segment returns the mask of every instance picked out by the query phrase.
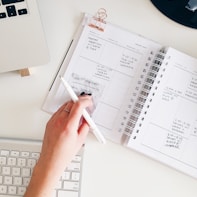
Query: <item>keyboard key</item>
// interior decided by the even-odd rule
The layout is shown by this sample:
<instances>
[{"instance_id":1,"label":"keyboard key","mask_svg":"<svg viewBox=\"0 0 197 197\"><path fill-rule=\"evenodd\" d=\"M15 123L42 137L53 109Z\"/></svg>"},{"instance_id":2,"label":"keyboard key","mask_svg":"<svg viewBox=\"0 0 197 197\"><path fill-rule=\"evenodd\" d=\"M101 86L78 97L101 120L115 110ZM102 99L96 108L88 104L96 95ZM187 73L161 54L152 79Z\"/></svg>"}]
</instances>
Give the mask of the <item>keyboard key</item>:
<instances>
[{"instance_id":1,"label":"keyboard key","mask_svg":"<svg viewBox=\"0 0 197 197\"><path fill-rule=\"evenodd\" d=\"M17 194L23 196L24 195L26 191L26 187L18 187L18 191Z\"/></svg>"},{"instance_id":2,"label":"keyboard key","mask_svg":"<svg viewBox=\"0 0 197 197\"><path fill-rule=\"evenodd\" d=\"M28 177L29 178L26 177L24 178L23 179L23 184L24 186L28 186L30 182L30 178Z\"/></svg>"},{"instance_id":3,"label":"keyboard key","mask_svg":"<svg viewBox=\"0 0 197 197\"><path fill-rule=\"evenodd\" d=\"M58 190L58 197L67 197L65 196L74 197L78 197L78 192L70 191L64 191L60 190L59 192Z\"/></svg>"},{"instance_id":4,"label":"keyboard key","mask_svg":"<svg viewBox=\"0 0 197 197\"><path fill-rule=\"evenodd\" d=\"M70 174L72 173L67 171L63 173L62 178L64 180L69 180L70 178Z\"/></svg>"},{"instance_id":5,"label":"keyboard key","mask_svg":"<svg viewBox=\"0 0 197 197\"><path fill-rule=\"evenodd\" d=\"M20 177L14 177L14 183L13 181L14 185L21 186L22 184L22 178Z\"/></svg>"},{"instance_id":6,"label":"keyboard key","mask_svg":"<svg viewBox=\"0 0 197 197\"><path fill-rule=\"evenodd\" d=\"M21 169L17 167L13 167L12 170L12 175L15 176L20 176L21 172Z\"/></svg>"},{"instance_id":7,"label":"keyboard key","mask_svg":"<svg viewBox=\"0 0 197 197\"><path fill-rule=\"evenodd\" d=\"M40 157L40 153L37 153L33 152L32 155L32 157L38 159Z\"/></svg>"},{"instance_id":8,"label":"keyboard key","mask_svg":"<svg viewBox=\"0 0 197 197\"><path fill-rule=\"evenodd\" d=\"M10 157L9 159L8 157L8 165L11 166L15 166L16 164L16 158L14 158Z\"/></svg>"},{"instance_id":9,"label":"keyboard key","mask_svg":"<svg viewBox=\"0 0 197 197\"><path fill-rule=\"evenodd\" d=\"M21 152L21 157L29 157L30 153L28 152Z\"/></svg>"},{"instance_id":10,"label":"keyboard key","mask_svg":"<svg viewBox=\"0 0 197 197\"><path fill-rule=\"evenodd\" d=\"M25 0L2 0L2 4L4 5L8 4L11 4L24 1Z\"/></svg>"},{"instance_id":11,"label":"keyboard key","mask_svg":"<svg viewBox=\"0 0 197 197\"><path fill-rule=\"evenodd\" d=\"M10 156L18 157L19 155L19 151L11 151Z\"/></svg>"},{"instance_id":12,"label":"keyboard key","mask_svg":"<svg viewBox=\"0 0 197 197\"><path fill-rule=\"evenodd\" d=\"M72 162L68 165L67 170L76 171L80 171L80 163L78 163Z\"/></svg>"},{"instance_id":13,"label":"keyboard key","mask_svg":"<svg viewBox=\"0 0 197 197\"><path fill-rule=\"evenodd\" d=\"M31 174L30 168L23 168L22 171L22 176L25 177L29 177Z\"/></svg>"},{"instance_id":14,"label":"keyboard key","mask_svg":"<svg viewBox=\"0 0 197 197\"><path fill-rule=\"evenodd\" d=\"M64 183L63 188L67 190L78 190L79 188L79 183L78 182L64 181Z\"/></svg>"},{"instance_id":15,"label":"keyboard key","mask_svg":"<svg viewBox=\"0 0 197 197\"><path fill-rule=\"evenodd\" d=\"M80 177L80 173L78 172L72 172L71 180L75 181L79 181Z\"/></svg>"},{"instance_id":16,"label":"keyboard key","mask_svg":"<svg viewBox=\"0 0 197 197\"><path fill-rule=\"evenodd\" d=\"M5 175L3 184L6 185L11 185L13 180L11 176L6 176Z\"/></svg>"},{"instance_id":17,"label":"keyboard key","mask_svg":"<svg viewBox=\"0 0 197 197\"><path fill-rule=\"evenodd\" d=\"M19 10L18 11L19 16L20 15L24 15L27 14L27 9L21 9Z\"/></svg>"},{"instance_id":18,"label":"keyboard key","mask_svg":"<svg viewBox=\"0 0 197 197\"><path fill-rule=\"evenodd\" d=\"M17 191L17 187L15 186L8 186L8 194L15 195Z\"/></svg>"},{"instance_id":19,"label":"keyboard key","mask_svg":"<svg viewBox=\"0 0 197 197\"><path fill-rule=\"evenodd\" d=\"M6 13L2 12L1 14L0 12L0 19L6 18Z\"/></svg>"},{"instance_id":20,"label":"keyboard key","mask_svg":"<svg viewBox=\"0 0 197 197\"><path fill-rule=\"evenodd\" d=\"M0 153L1 156L8 156L10 153L10 151L6 150L1 150Z\"/></svg>"},{"instance_id":21,"label":"keyboard key","mask_svg":"<svg viewBox=\"0 0 197 197\"><path fill-rule=\"evenodd\" d=\"M6 157L0 157L0 165L5 165L7 161Z\"/></svg>"},{"instance_id":22,"label":"keyboard key","mask_svg":"<svg viewBox=\"0 0 197 197\"><path fill-rule=\"evenodd\" d=\"M36 164L36 160L34 159L28 159L27 162L27 167L33 168Z\"/></svg>"},{"instance_id":23,"label":"keyboard key","mask_svg":"<svg viewBox=\"0 0 197 197\"><path fill-rule=\"evenodd\" d=\"M76 155L73 160L73 161L80 162L81 160L81 156L77 155Z\"/></svg>"},{"instance_id":24,"label":"keyboard key","mask_svg":"<svg viewBox=\"0 0 197 197\"><path fill-rule=\"evenodd\" d=\"M6 194L7 192L7 186L1 185L0 186L0 194Z\"/></svg>"},{"instance_id":25,"label":"keyboard key","mask_svg":"<svg viewBox=\"0 0 197 197\"><path fill-rule=\"evenodd\" d=\"M5 175L10 175L11 173L11 168L6 166L4 167L2 167L2 174Z\"/></svg>"},{"instance_id":26,"label":"keyboard key","mask_svg":"<svg viewBox=\"0 0 197 197\"><path fill-rule=\"evenodd\" d=\"M12 6L6 6L6 9L9 17L12 17L17 15L16 10L14 5L10 5Z\"/></svg>"},{"instance_id":27,"label":"keyboard key","mask_svg":"<svg viewBox=\"0 0 197 197\"><path fill-rule=\"evenodd\" d=\"M26 166L26 159L22 158L18 158L17 163L18 166L22 167Z\"/></svg>"}]
</instances>

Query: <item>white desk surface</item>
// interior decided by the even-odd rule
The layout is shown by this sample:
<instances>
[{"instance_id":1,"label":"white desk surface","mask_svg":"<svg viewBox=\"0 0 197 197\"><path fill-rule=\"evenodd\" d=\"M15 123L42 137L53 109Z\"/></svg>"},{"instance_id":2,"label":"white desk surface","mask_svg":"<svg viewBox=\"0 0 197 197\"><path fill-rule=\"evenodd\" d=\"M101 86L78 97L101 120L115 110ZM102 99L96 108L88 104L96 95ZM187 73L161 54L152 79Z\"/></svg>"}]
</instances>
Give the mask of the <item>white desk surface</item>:
<instances>
[{"instance_id":1,"label":"white desk surface","mask_svg":"<svg viewBox=\"0 0 197 197\"><path fill-rule=\"evenodd\" d=\"M147 0L93 0L84 0L80 1L72 0L39 0L38 2L49 48L51 57L50 62L46 65L30 68L31 76L22 78L17 72L12 72L0 74L0 88L1 92L0 101L0 128L1 136L20 137L24 136L36 139L42 138L45 129L45 125L50 116L41 110L41 106L54 76L58 68L62 58L70 42L80 20L82 12L87 12L93 14L101 7L106 8L108 15L107 21L114 23L166 45L172 46L197 58L197 39L196 41L197 30L185 27L174 22L164 16ZM110 142L105 145L101 145L95 140L94 136L90 135L87 140L83 168L82 197L133 197L167 197L197 197L197 180L176 171L135 152Z\"/></svg>"}]
</instances>

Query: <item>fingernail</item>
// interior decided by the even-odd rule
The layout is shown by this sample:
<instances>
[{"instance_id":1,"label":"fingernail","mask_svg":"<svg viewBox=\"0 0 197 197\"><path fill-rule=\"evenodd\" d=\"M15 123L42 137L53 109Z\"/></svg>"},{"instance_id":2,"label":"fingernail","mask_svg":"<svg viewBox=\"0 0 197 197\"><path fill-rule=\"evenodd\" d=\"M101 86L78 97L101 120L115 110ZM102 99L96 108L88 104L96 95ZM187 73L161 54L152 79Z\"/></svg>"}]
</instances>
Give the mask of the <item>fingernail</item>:
<instances>
[{"instance_id":1,"label":"fingernail","mask_svg":"<svg viewBox=\"0 0 197 197\"><path fill-rule=\"evenodd\" d=\"M80 96L88 95L91 96L92 94L93 93L89 93L81 92Z\"/></svg>"},{"instance_id":2,"label":"fingernail","mask_svg":"<svg viewBox=\"0 0 197 197\"><path fill-rule=\"evenodd\" d=\"M81 94L81 96L85 95L85 92L81 92L80 96Z\"/></svg>"}]
</instances>

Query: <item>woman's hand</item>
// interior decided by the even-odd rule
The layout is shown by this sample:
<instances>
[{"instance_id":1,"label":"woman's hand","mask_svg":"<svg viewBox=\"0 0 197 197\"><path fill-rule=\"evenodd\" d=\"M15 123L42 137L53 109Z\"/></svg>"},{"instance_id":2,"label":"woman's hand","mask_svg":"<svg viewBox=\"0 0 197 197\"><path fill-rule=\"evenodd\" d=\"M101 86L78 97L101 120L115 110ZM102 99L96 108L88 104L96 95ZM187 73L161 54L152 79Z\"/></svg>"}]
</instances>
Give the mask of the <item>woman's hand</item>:
<instances>
[{"instance_id":1,"label":"woman's hand","mask_svg":"<svg viewBox=\"0 0 197 197\"><path fill-rule=\"evenodd\" d=\"M70 101L64 104L50 119L47 124L40 157L37 164L34 169L34 170L29 186L25 195L25 197L38 197L45 196L49 197L52 193L57 182L63 172L68 165L84 143L89 130L89 126L83 118L82 115L84 109L92 106L92 100L90 96L81 96L78 102L74 103Z\"/></svg>"}]
</instances>

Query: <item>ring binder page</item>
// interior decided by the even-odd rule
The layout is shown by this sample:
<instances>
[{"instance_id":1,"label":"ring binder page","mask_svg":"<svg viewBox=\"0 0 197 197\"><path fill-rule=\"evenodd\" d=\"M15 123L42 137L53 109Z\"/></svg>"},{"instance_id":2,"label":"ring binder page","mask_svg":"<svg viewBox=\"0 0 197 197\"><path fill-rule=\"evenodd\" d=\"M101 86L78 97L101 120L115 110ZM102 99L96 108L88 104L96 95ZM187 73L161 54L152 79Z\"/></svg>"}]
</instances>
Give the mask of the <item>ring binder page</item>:
<instances>
[{"instance_id":1,"label":"ring binder page","mask_svg":"<svg viewBox=\"0 0 197 197\"><path fill-rule=\"evenodd\" d=\"M128 143L127 146L166 164L185 173L197 178L197 156L196 152L197 148L197 76L197 60L172 48L169 48L162 63L157 76L153 84L144 106Z\"/></svg>"}]
</instances>

